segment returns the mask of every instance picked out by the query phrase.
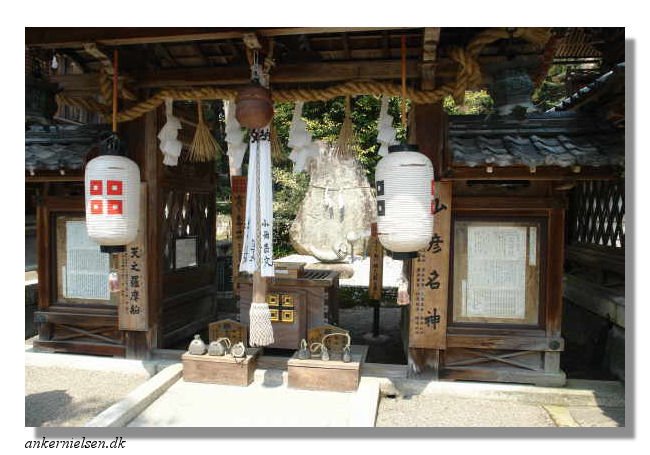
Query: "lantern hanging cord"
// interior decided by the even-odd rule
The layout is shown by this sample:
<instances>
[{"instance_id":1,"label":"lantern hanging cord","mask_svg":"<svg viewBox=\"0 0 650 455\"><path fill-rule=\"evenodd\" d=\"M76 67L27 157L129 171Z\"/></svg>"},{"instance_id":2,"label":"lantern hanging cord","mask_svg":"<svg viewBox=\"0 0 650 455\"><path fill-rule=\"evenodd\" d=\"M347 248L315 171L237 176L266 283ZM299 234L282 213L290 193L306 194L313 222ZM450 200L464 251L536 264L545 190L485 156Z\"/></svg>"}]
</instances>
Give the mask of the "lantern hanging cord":
<instances>
[{"instance_id":1,"label":"lantern hanging cord","mask_svg":"<svg viewBox=\"0 0 650 455\"><path fill-rule=\"evenodd\" d=\"M117 125L118 103L118 50L116 49L114 50L113 73L113 97L112 104L113 110L112 125L112 129L113 133L117 133Z\"/></svg>"},{"instance_id":2,"label":"lantern hanging cord","mask_svg":"<svg viewBox=\"0 0 650 455\"><path fill-rule=\"evenodd\" d=\"M440 102L447 96L452 96L457 104L463 104L465 91L480 84L481 78L481 71L478 57L484 47L498 40L510 38L510 32L503 28L487 29L479 34L464 48L451 47L446 51L450 59L460 66L454 83L442 85L434 90L417 90L392 83L372 80L355 80L320 89L279 89L272 92L274 102L303 101L325 101L342 96L370 95L407 96L413 104L431 104ZM235 100L238 90L221 87L202 87L187 89L164 89L148 99L117 114L117 122L131 121L157 108L164 103L165 98L189 101L200 99L220 99ZM106 116L110 115L110 107L92 98L73 97L60 93L56 97L58 104L66 104ZM522 39L540 46L546 46L552 35L550 28L533 27L535 28L518 28L511 34L516 38ZM128 92L123 90L123 96Z\"/></svg>"},{"instance_id":3,"label":"lantern hanging cord","mask_svg":"<svg viewBox=\"0 0 650 455\"><path fill-rule=\"evenodd\" d=\"M401 121L403 129L406 131L407 127L406 116L406 36L402 34L401 41L401 89L402 87L401 96Z\"/></svg>"}]
</instances>

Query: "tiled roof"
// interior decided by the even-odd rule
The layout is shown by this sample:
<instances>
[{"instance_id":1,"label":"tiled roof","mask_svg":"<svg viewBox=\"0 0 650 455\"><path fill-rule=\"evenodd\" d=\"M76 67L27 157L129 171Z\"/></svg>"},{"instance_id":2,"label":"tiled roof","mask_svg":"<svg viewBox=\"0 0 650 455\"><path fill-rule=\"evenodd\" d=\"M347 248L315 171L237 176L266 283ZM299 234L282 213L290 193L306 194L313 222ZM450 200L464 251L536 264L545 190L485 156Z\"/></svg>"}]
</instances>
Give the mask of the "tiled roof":
<instances>
[{"instance_id":1,"label":"tiled roof","mask_svg":"<svg viewBox=\"0 0 650 455\"><path fill-rule=\"evenodd\" d=\"M575 93L568 97L563 99L558 105L546 112L557 112L571 109L582 103L588 98L598 92L606 90L614 91L619 90L624 96L624 90L625 64L624 62L617 65L610 71L599 77L591 83L580 89Z\"/></svg>"},{"instance_id":2,"label":"tiled roof","mask_svg":"<svg viewBox=\"0 0 650 455\"><path fill-rule=\"evenodd\" d=\"M494 116L450 116L448 144L454 166L526 166L530 167L549 166L567 167L576 165L597 167L624 164L624 140L622 132L605 127L600 128L594 119L570 113L533 114L524 120L519 120Z\"/></svg>"},{"instance_id":3,"label":"tiled roof","mask_svg":"<svg viewBox=\"0 0 650 455\"><path fill-rule=\"evenodd\" d=\"M104 125L85 125L81 126L61 125L51 126L33 125L25 132L25 169L31 172L42 170L54 171L59 170L80 170L83 166L85 158L89 151L98 145L101 136L109 131Z\"/></svg>"}]
</instances>

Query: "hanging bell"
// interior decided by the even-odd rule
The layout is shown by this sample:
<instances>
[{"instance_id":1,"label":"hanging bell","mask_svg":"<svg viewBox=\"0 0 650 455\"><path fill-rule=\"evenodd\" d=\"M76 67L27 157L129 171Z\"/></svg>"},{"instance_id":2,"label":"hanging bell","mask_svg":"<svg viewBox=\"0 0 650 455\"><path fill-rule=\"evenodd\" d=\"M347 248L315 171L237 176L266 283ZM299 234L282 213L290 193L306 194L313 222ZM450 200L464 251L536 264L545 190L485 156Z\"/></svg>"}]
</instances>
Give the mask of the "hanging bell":
<instances>
[{"instance_id":1,"label":"hanging bell","mask_svg":"<svg viewBox=\"0 0 650 455\"><path fill-rule=\"evenodd\" d=\"M270 90L254 83L245 87L238 92L236 99L236 106L235 117L241 126L251 129L256 129L266 127L271 121L274 114L273 103Z\"/></svg>"}]
</instances>

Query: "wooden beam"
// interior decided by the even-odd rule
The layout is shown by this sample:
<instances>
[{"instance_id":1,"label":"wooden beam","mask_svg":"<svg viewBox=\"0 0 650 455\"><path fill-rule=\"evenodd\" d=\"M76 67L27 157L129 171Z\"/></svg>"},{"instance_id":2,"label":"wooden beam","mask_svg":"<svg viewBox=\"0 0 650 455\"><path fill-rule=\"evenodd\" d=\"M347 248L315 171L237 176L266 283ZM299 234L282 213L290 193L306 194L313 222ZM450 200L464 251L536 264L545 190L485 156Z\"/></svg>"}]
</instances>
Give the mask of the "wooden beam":
<instances>
[{"instance_id":1,"label":"wooden beam","mask_svg":"<svg viewBox=\"0 0 650 455\"><path fill-rule=\"evenodd\" d=\"M159 28L151 27L133 28L125 27L82 28L60 27L53 28L41 27L28 27L25 31L25 44L30 47L53 48L82 48L84 43L93 42L103 45L117 46L124 45L133 45L149 43L168 43L190 41L211 41L231 39L243 39L244 34L254 32L260 37L269 37L312 34L319 34L349 32L361 32L392 29L407 29L412 27L301 27L275 28Z\"/></svg>"},{"instance_id":2,"label":"wooden beam","mask_svg":"<svg viewBox=\"0 0 650 455\"><path fill-rule=\"evenodd\" d=\"M24 180L28 183L56 182L84 182L84 175L74 174L75 173L61 175L60 173L45 173L47 174L35 175L26 175Z\"/></svg>"},{"instance_id":3,"label":"wooden beam","mask_svg":"<svg viewBox=\"0 0 650 455\"><path fill-rule=\"evenodd\" d=\"M463 167L449 167L443 164L442 175L441 179L445 181L462 180L543 180L566 181L593 180L613 180L619 177L616 168L611 166L595 167L581 167L578 173L570 167L548 166L541 166L536 168L535 173L531 173L529 168L522 166L511 166L505 167L491 166Z\"/></svg>"},{"instance_id":4,"label":"wooden beam","mask_svg":"<svg viewBox=\"0 0 650 455\"><path fill-rule=\"evenodd\" d=\"M277 65L271 74L271 84L326 83L334 83L352 80L370 79L377 80L399 80L401 76L400 60L392 59L375 60L329 61ZM213 85L242 85L250 82L250 69L248 65L233 66L190 68L172 68L155 71L145 70L121 75L132 89L143 88L183 87ZM55 75L50 78L66 92L83 92L98 93L99 88L97 75L93 73L80 74ZM447 58L437 61L435 74L438 81L452 81L456 76L458 65ZM418 61L407 61L407 78L413 80L420 78L422 74L421 67L422 63ZM500 59L500 57L486 56L479 59L482 65ZM230 43L233 51L237 52L234 44Z\"/></svg>"},{"instance_id":5,"label":"wooden beam","mask_svg":"<svg viewBox=\"0 0 650 455\"><path fill-rule=\"evenodd\" d=\"M437 55L437 50L440 37L440 28L425 28L424 32L423 45L421 87L424 90L433 90L435 87L435 75Z\"/></svg>"},{"instance_id":6,"label":"wooden beam","mask_svg":"<svg viewBox=\"0 0 650 455\"><path fill-rule=\"evenodd\" d=\"M392 60L381 60L370 62L355 61L347 62L327 62L278 65L271 74L271 84L292 83L335 82L365 79L383 80L390 79L400 79L400 62ZM225 67L168 69L130 74L130 86L136 88L185 87L190 86L217 85L242 85L250 82L250 68L246 66L229 66ZM64 91L86 91L96 93L99 89L97 75L89 74L52 76L52 81L58 83ZM419 62L407 62L407 78L412 79L419 77Z\"/></svg>"},{"instance_id":7,"label":"wooden beam","mask_svg":"<svg viewBox=\"0 0 650 455\"><path fill-rule=\"evenodd\" d=\"M156 56L157 56L163 60L165 60L170 63L170 66L175 67L179 65L176 59L171 55L169 51L164 45L158 43L153 45L154 52Z\"/></svg>"}]
</instances>

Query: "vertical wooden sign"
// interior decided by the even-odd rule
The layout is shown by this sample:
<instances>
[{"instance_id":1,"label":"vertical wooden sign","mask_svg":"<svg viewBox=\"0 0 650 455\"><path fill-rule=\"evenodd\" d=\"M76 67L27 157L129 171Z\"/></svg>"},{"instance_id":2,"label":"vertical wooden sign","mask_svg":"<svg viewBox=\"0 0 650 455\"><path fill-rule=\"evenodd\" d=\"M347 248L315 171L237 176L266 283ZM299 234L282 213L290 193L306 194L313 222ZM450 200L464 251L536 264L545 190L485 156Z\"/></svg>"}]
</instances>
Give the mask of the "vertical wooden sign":
<instances>
[{"instance_id":1,"label":"vertical wooden sign","mask_svg":"<svg viewBox=\"0 0 650 455\"><path fill-rule=\"evenodd\" d=\"M147 240L146 236L147 228L147 193L146 183L142 182L140 188L140 214L138 230L138 234L135 240L126 246L126 252L119 254L119 272L121 288L118 309L119 330L132 331L148 331L147 263Z\"/></svg>"},{"instance_id":2,"label":"vertical wooden sign","mask_svg":"<svg viewBox=\"0 0 650 455\"><path fill-rule=\"evenodd\" d=\"M368 250L368 254L370 259L370 263L369 267L370 271L368 292L370 300L381 300L383 287L383 248L378 238L377 231L377 227L376 223L372 223L371 228L371 235L369 239Z\"/></svg>"},{"instance_id":3,"label":"vertical wooden sign","mask_svg":"<svg viewBox=\"0 0 650 455\"><path fill-rule=\"evenodd\" d=\"M413 259L411 278L411 300L409 334L409 348L446 349L446 339L448 291L450 273L449 269L451 221L451 182L436 182L436 193L432 208L434 212L434 233L428 247L418 252L418 258Z\"/></svg>"},{"instance_id":4,"label":"vertical wooden sign","mask_svg":"<svg viewBox=\"0 0 650 455\"><path fill-rule=\"evenodd\" d=\"M233 275L232 279L233 287L233 292L235 296L239 296L239 268L243 243L244 228L246 208L247 177L243 176L231 176L231 202L232 256L232 267Z\"/></svg>"}]
</instances>

